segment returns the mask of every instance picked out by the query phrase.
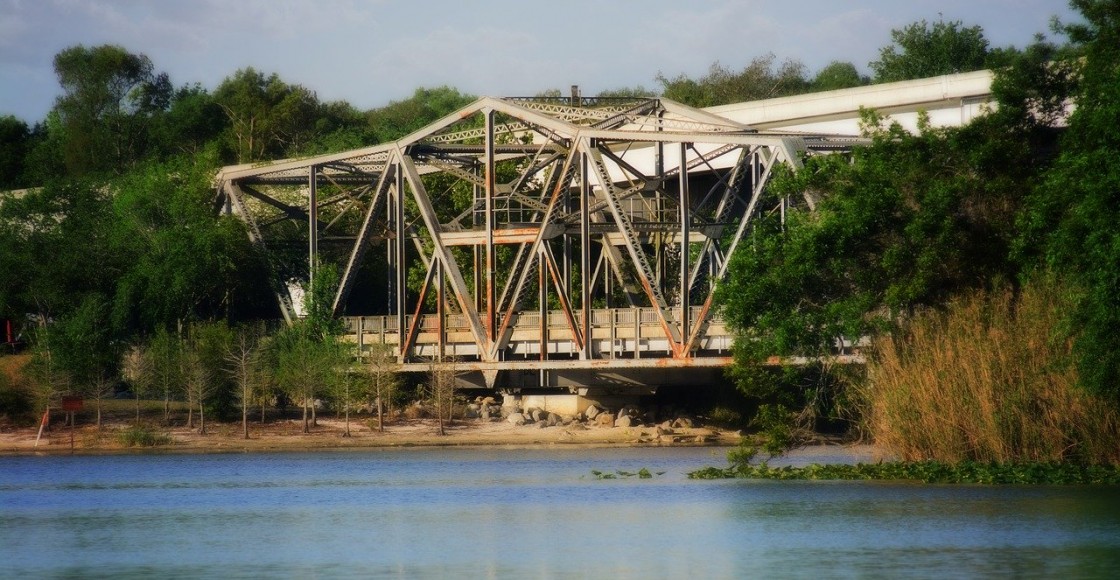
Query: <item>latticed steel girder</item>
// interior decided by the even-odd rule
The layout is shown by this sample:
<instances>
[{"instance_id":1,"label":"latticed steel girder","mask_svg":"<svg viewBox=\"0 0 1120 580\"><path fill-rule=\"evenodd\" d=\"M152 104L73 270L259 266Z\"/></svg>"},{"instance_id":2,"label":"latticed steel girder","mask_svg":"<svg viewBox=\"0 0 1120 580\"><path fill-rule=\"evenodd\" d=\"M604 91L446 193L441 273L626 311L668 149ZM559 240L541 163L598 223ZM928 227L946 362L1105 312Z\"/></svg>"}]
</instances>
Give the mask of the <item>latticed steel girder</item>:
<instances>
[{"instance_id":1,"label":"latticed steel girder","mask_svg":"<svg viewBox=\"0 0 1120 580\"><path fill-rule=\"evenodd\" d=\"M783 200L767 200L766 186L777 163L799 168L802 155L844 147L828 136L764 134L718 116L663 99L482 99L398 141L347 152L258 165L227 167L216 176L221 205L247 222L252 241L268 251L305 243L303 256L274 256L278 302L288 320L297 314L289 289L306 282L318 262L337 262L341 276L333 307L347 311L348 298L355 290L384 298L379 313L398 317L396 347L401 360L415 360L415 336L422 332L438 333L437 359L471 345L473 360L496 364L509 359L510 322L523 311L560 309L575 351L561 356L589 361L598 359L588 314L596 304L609 306L623 296L632 307L653 308L670 346L662 356L685 359L710 354L699 351L714 290L759 209ZM470 321L465 331L445 327L445 313ZM541 330L539 359L551 358L547 326ZM358 285L359 271L377 269L361 279L381 281L381 288ZM438 329L420 329L415 325L437 313ZM381 248L378 261L365 259L375 246Z\"/></svg>"}]
</instances>

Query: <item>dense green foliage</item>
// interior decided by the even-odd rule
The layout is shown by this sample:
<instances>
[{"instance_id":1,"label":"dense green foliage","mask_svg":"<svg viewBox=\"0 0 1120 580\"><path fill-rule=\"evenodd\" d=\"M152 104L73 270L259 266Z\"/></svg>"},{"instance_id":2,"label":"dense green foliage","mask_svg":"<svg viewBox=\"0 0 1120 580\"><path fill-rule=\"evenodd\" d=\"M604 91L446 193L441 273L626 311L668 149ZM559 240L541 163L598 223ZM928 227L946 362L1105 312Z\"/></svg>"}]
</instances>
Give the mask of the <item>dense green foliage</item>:
<instances>
[{"instance_id":1,"label":"dense green foliage","mask_svg":"<svg viewBox=\"0 0 1120 580\"><path fill-rule=\"evenodd\" d=\"M976 457L997 451L1026 461L1054 446L1061 458L1114 462L1115 427L1109 410L1091 414L1101 428L1083 432L1085 419L1049 421L1060 414L1051 405L1073 405L1092 410L1103 399L1115 410L1120 399L1120 249L1120 176L1116 162L1120 149L1115 129L1120 121L1120 4L1114 0L1076 0L1071 4L1085 16L1085 24L1059 26L1072 42L1061 48L1040 37L1029 48L989 51L979 28L963 28L960 23L918 24L895 32L894 41L874 64L877 82L952 72L1000 63L993 86L997 109L963 127L939 130L923 124L914 135L867 113L869 145L848 156L809 157L801 171L777 176L771 191L797 204L803 195L812 196L817 211L763 215L753 228L749 248L732 258L730 277L718 295L725 317L738 334L735 375L743 391L757 400L770 418L783 415L794 430L804 416L850 417L853 406L858 419L886 393L921 395L942 409L926 411L915 403L900 406L894 423L876 423L871 434L910 429L912 436L929 435L938 421L948 421L959 434L975 434L976 439L942 438L948 447L921 445L922 453L940 457ZM945 312L944 327L963 338L973 331L1003 336L986 352L979 338L927 345L914 339L913 325ZM863 340L863 354L872 356L872 377L842 372L827 357L848 352ZM948 390L955 384L994 390L953 420L945 414L945 406L966 395ZM882 367L866 340L875 336L891 337L894 389L884 389ZM1046 285L1045 280L1060 280L1041 308L1055 320L1019 308L1016 301ZM809 357L821 364L770 370L760 365L771 355ZM953 363L936 368L918 364L937 355L973 349ZM979 295L980 315L953 306L965 297ZM796 443L759 414L755 426ZM982 444L981 439L998 432L1011 438ZM1077 103L1064 131L1061 127L1072 102ZM1013 353L1040 359L1015 363ZM1011 302L996 299L1010 287ZM1006 316L1008 331L995 324Z\"/></svg>"},{"instance_id":2,"label":"dense green foliage","mask_svg":"<svg viewBox=\"0 0 1120 580\"><path fill-rule=\"evenodd\" d=\"M0 116L0 190L19 188L23 185L22 179L31 135L30 130L26 123L10 115Z\"/></svg>"},{"instance_id":3,"label":"dense green foliage","mask_svg":"<svg viewBox=\"0 0 1120 580\"><path fill-rule=\"evenodd\" d=\"M120 46L106 45L89 48L80 45L63 50L54 57L54 68L63 91L54 108L60 117L63 161L70 175L111 172L120 174L137 161L147 156L151 144L148 126L156 115L168 107L172 90L168 75L155 72L152 62L145 56L130 53Z\"/></svg>"},{"instance_id":4,"label":"dense green foliage","mask_svg":"<svg viewBox=\"0 0 1120 580\"><path fill-rule=\"evenodd\" d=\"M865 85L871 81L860 73L851 62L834 61L822 69L812 78L807 77L807 67L799 61L788 59L776 64L774 54L767 54L753 59L748 65L738 72L717 62L711 65L706 75L698 79L693 79L682 74L670 79L660 72L656 79L662 88L662 96L695 107L706 107L746 101L772 98ZM606 93L605 96L628 96L641 95L645 89L633 89Z\"/></svg>"},{"instance_id":5,"label":"dense green foliage","mask_svg":"<svg viewBox=\"0 0 1120 580\"><path fill-rule=\"evenodd\" d=\"M1073 338L1083 385L1094 392L1120 403L1120 333L1115 332L1120 323L1120 163L1120 138L1116 130L1120 123L1120 2L1113 0L1074 0L1071 4L1082 12L1087 23L1064 27L1071 40L1086 47L1075 107L1061 145L1061 154L1042 184L1029 195L1022 220L1028 239L1023 246L1038 251L1045 266L1061 274L1077 291L1073 312L1068 322L1068 330Z\"/></svg>"},{"instance_id":6,"label":"dense green foliage","mask_svg":"<svg viewBox=\"0 0 1120 580\"><path fill-rule=\"evenodd\" d=\"M892 82L985 69L989 52L989 44L980 26L964 27L961 21L948 22L940 21L931 26L924 20L892 31L892 44L882 48L878 60L870 63L876 82Z\"/></svg>"},{"instance_id":7,"label":"dense green foliage","mask_svg":"<svg viewBox=\"0 0 1120 580\"><path fill-rule=\"evenodd\" d=\"M409 98L372 111L360 111L344 102L320 102L313 91L251 68L236 71L211 92L196 83L175 88L147 57L114 45L92 47L76 46L61 51L53 62L63 92L46 119L32 127L11 116L0 117L0 319L12 320L24 337L37 336L31 372L38 380L41 403L63 394L80 394L99 400L125 389L135 397L190 401L193 415L230 418L246 393L231 376L225 358L236 333L231 328L247 321L279 318L269 287L261 284L272 267L250 242L242 222L215 214L212 178L220 165L350 149L398 138L448 114L474 98L447 87L419 89ZM336 330L327 319L307 330L318 345Z\"/></svg>"},{"instance_id":8,"label":"dense green foliage","mask_svg":"<svg viewBox=\"0 0 1120 580\"><path fill-rule=\"evenodd\" d=\"M776 195L792 197L807 191L821 194L814 212L791 212L783 222L781 215L764 216L756 222L750 251L742 252L733 260L729 279L718 295L731 325L756 339L739 346L754 353L790 353L814 355L834 351L837 339L862 337L914 308L938 304L960 290L1013 274L1007 256L1014 229L1013 198L1031 175L1029 154L995 122L978 122L962 128L936 129L927 126L916 136L895 125L882 128L876 116L868 114L872 144L854 151L852 157L824 156L810 158L801 172L781 174L772 187Z\"/></svg>"},{"instance_id":9,"label":"dense green foliage","mask_svg":"<svg viewBox=\"0 0 1120 580\"><path fill-rule=\"evenodd\" d=\"M775 68L775 58L772 53L754 59L739 72L717 63L712 64L705 76L696 80L680 75L671 79L659 73L657 80L662 86L662 96L696 107L704 107L736 102L777 97L806 92L805 66L798 61L788 60L782 62Z\"/></svg>"}]
</instances>

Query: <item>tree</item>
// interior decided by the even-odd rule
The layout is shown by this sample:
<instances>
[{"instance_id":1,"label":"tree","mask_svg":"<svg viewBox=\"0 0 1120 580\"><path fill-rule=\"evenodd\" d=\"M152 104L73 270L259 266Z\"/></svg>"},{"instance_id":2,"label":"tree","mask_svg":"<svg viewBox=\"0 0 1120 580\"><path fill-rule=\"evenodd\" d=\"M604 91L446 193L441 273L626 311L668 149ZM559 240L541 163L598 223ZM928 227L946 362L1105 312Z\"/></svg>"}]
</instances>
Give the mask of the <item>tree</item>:
<instances>
[{"instance_id":1,"label":"tree","mask_svg":"<svg viewBox=\"0 0 1120 580\"><path fill-rule=\"evenodd\" d=\"M296 401L303 409L303 433L309 433L313 418L315 400L339 383L348 361L348 353L333 335L326 338L316 334L306 320L300 320L281 330L270 340L271 358L270 366L274 369L274 379L277 385L292 401Z\"/></svg>"},{"instance_id":2,"label":"tree","mask_svg":"<svg viewBox=\"0 0 1120 580\"><path fill-rule=\"evenodd\" d=\"M52 109L43 121L37 123L32 127L27 145L26 156L23 163L23 184L29 187L45 185L64 178L67 172L64 160L65 130L57 110Z\"/></svg>"},{"instance_id":3,"label":"tree","mask_svg":"<svg viewBox=\"0 0 1120 580\"><path fill-rule=\"evenodd\" d=\"M334 391L345 378L350 359L349 349L338 339L342 329L341 321L334 317L332 302L339 278L336 268L331 264L313 266L309 289L304 296L306 316L283 329L272 338L271 356L277 384L291 399L300 402L303 412L303 431L309 433L309 412L311 425L315 424L315 400L321 393Z\"/></svg>"},{"instance_id":4,"label":"tree","mask_svg":"<svg viewBox=\"0 0 1120 580\"><path fill-rule=\"evenodd\" d=\"M849 62L833 61L817 73L811 83L811 90L816 91L826 91L856 87L868 84L870 79L860 74L855 65Z\"/></svg>"},{"instance_id":5,"label":"tree","mask_svg":"<svg viewBox=\"0 0 1120 580\"><path fill-rule=\"evenodd\" d=\"M232 349L235 338L234 333L224 321L204 321L194 323L187 327L181 355L183 380L189 407L198 409L200 422L199 434L207 434L206 417L207 411L221 418L231 414L229 410L236 395L234 385L227 371L225 355ZM188 415L188 425L193 427L193 415Z\"/></svg>"},{"instance_id":6,"label":"tree","mask_svg":"<svg viewBox=\"0 0 1120 580\"><path fill-rule=\"evenodd\" d=\"M797 60L785 60L775 68L775 55L769 54L755 58L738 73L716 62L711 65L707 74L696 81L682 74L670 79L659 73L655 79L662 85L662 96L695 107L706 107L739 102L787 96L805 92L810 87L805 77L805 65Z\"/></svg>"},{"instance_id":7,"label":"tree","mask_svg":"<svg viewBox=\"0 0 1120 580\"><path fill-rule=\"evenodd\" d=\"M1075 95L1076 108L1069 119L1069 128L1062 140L1062 153L1037 192L1029 198L1023 221L1025 235L1029 236L1024 245L1039 247L1045 265L1076 289L1066 331L1072 339L1081 383L1091 392L1108 397L1114 404L1120 401L1120 335L1115 331L1120 324L1120 208L1116 197L1120 189L1120 139L1115 132L1120 120L1120 2L1116 0L1072 0L1071 5L1082 13L1085 23L1061 26L1071 41L1084 47L1078 90Z\"/></svg>"},{"instance_id":8,"label":"tree","mask_svg":"<svg viewBox=\"0 0 1120 580\"><path fill-rule=\"evenodd\" d=\"M140 419L140 400L146 393L150 393L154 389L153 361L147 344L140 343L129 346L122 359L122 375L129 383L135 402L135 422L138 426Z\"/></svg>"},{"instance_id":9,"label":"tree","mask_svg":"<svg viewBox=\"0 0 1120 580\"><path fill-rule=\"evenodd\" d=\"M72 180L68 182L53 182L42 188L30 190L21 196L6 197L0 205L0 238L5 244L0 259L5 268L0 268L0 308L13 317L33 313L44 321L63 318L75 309L88 294L111 296L116 278L124 265L124 259L112 251L109 244L110 216L108 195L101 183L81 180Z\"/></svg>"},{"instance_id":10,"label":"tree","mask_svg":"<svg viewBox=\"0 0 1120 580\"><path fill-rule=\"evenodd\" d=\"M32 389L36 408L48 411L61 395L70 392L71 387L70 380L57 361L54 343L54 336L58 329L46 324L41 324L36 330L32 346L32 358L27 367L28 373L32 380Z\"/></svg>"},{"instance_id":11,"label":"tree","mask_svg":"<svg viewBox=\"0 0 1120 580\"><path fill-rule=\"evenodd\" d=\"M1057 140L1055 136L1064 123L1080 75L1079 54L1075 47L1054 45L1040 34L1023 50L1009 51L1005 64L996 71L991 88L993 97L1000 104L991 114L1023 138L1032 142L1032 147L1053 150ZM1042 159L1048 162L1053 160L1052 154Z\"/></svg>"},{"instance_id":12,"label":"tree","mask_svg":"<svg viewBox=\"0 0 1120 580\"><path fill-rule=\"evenodd\" d=\"M330 391L336 404L341 410L344 415L344 428L343 437L350 437L350 412L355 401L367 398L369 394L369 384L360 377L358 373L341 370L331 385ZM343 367L349 362L346 353L341 350L345 347L339 343L340 354L338 364Z\"/></svg>"},{"instance_id":13,"label":"tree","mask_svg":"<svg viewBox=\"0 0 1120 580\"><path fill-rule=\"evenodd\" d=\"M162 396L164 404L164 424L170 424L170 403L175 393L180 390L184 381L183 346L181 337L159 327L142 352L145 361L144 368L149 376L145 379L151 391Z\"/></svg>"},{"instance_id":14,"label":"tree","mask_svg":"<svg viewBox=\"0 0 1120 580\"><path fill-rule=\"evenodd\" d=\"M961 21L938 21L931 26L923 20L891 31L892 44L880 49L879 60L869 63L876 83L892 82L979 70L984 68L989 51L988 43L980 26L964 27Z\"/></svg>"},{"instance_id":15,"label":"tree","mask_svg":"<svg viewBox=\"0 0 1120 580\"><path fill-rule=\"evenodd\" d=\"M31 145L31 133L26 123L11 115L0 116L0 191L22 187L29 185L25 178L25 164Z\"/></svg>"},{"instance_id":16,"label":"tree","mask_svg":"<svg viewBox=\"0 0 1120 580\"><path fill-rule=\"evenodd\" d=\"M371 386L371 391L375 398L379 432L384 432L384 417L386 412L392 413L392 403L400 384L398 373L399 365L396 354L392 346L381 344L374 344L371 348L368 355L368 367Z\"/></svg>"},{"instance_id":17,"label":"tree","mask_svg":"<svg viewBox=\"0 0 1120 580\"><path fill-rule=\"evenodd\" d=\"M174 92L167 111L155 119L152 131L154 146L161 158L165 158L180 154L191 155L198 155L203 153L207 147L216 144L223 132L227 129L228 121L225 112L206 89L196 83L192 85L185 85Z\"/></svg>"},{"instance_id":18,"label":"tree","mask_svg":"<svg viewBox=\"0 0 1120 580\"><path fill-rule=\"evenodd\" d=\"M229 124L226 140L240 164L283 156L300 150L314 136L314 125L319 103L314 93L299 85L290 85L282 81L277 74L266 75L252 68L246 68L225 79L214 92L214 100L224 111Z\"/></svg>"},{"instance_id":19,"label":"tree","mask_svg":"<svg viewBox=\"0 0 1120 580\"><path fill-rule=\"evenodd\" d=\"M600 91L596 96L599 98L655 98L657 92L640 85L632 87L625 87Z\"/></svg>"},{"instance_id":20,"label":"tree","mask_svg":"<svg viewBox=\"0 0 1120 580\"><path fill-rule=\"evenodd\" d=\"M255 400L259 400L261 392L266 384L263 366L264 355L259 333L252 329L242 328L237 331L233 342L227 348L225 355L227 370L237 386L236 396L241 409L243 433L244 439L249 439L248 410Z\"/></svg>"},{"instance_id":21,"label":"tree","mask_svg":"<svg viewBox=\"0 0 1120 580\"><path fill-rule=\"evenodd\" d=\"M383 107L369 111L368 116L369 126L377 142L390 142L401 138L459 109L475 100L473 96L461 93L456 89L446 86L431 88L417 88L410 98L399 101L394 101Z\"/></svg>"},{"instance_id":22,"label":"tree","mask_svg":"<svg viewBox=\"0 0 1120 580\"><path fill-rule=\"evenodd\" d=\"M55 110L59 113L64 131L64 155L67 168L72 175L106 171L119 173L144 156L147 148L149 121L153 114L166 108L171 94L171 86L166 74L156 74L149 57L130 53L120 46L106 45L89 48L79 45L60 51L54 58L54 68L63 92L56 102Z\"/></svg>"},{"instance_id":23,"label":"tree","mask_svg":"<svg viewBox=\"0 0 1120 580\"><path fill-rule=\"evenodd\" d=\"M308 155L329 153L359 148L376 142L377 138L367 120L367 115L344 101L334 101L320 104L314 124L314 134L299 153Z\"/></svg>"},{"instance_id":24,"label":"tree","mask_svg":"<svg viewBox=\"0 0 1120 580\"><path fill-rule=\"evenodd\" d=\"M199 342L192 337L188 341L182 358L183 364L184 385L186 397L191 414L196 407L199 413L199 434L207 435L207 428L205 418L206 399L210 396L213 388L213 376L209 367L205 362ZM193 415L188 415L188 427L193 429Z\"/></svg>"},{"instance_id":25,"label":"tree","mask_svg":"<svg viewBox=\"0 0 1120 580\"><path fill-rule=\"evenodd\" d=\"M452 419L453 402L458 372L456 361L452 358L446 358L442 361L433 361L429 370L428 393L432 401L437 419L438 427L438 435L445 436L445 414L449 425Z\"/></svg>"},{"instance_id":26,"label":"tree","mask_svg":"<svg viewBox=\"0 0 1120 580\"><path fill-rule=\"evenodd\" d=\"M175 328L195 320L222 318L237 320L269 300L254 280L265 277L265 263L248 240L243 223L231 216L216 217L213 211L211 181L215 160L181 158L165 163L150 162L115 182L113 207L112 255L126 259L128 266L114 285L114 322L129 334L146 334L158 328Z\"/></svg>"},{"instance_id":27,"label":"tree","mask_svg":"<svg viewBox=\"0 0 1120 580\"><path fill-rule=\"evenodd\" d=\"M120 344L111 333L108 303L102 296L91 294L86 296L75 310L54 323L52 352L58 369L66 375L73 391L94 398L96 409L96 419L98 430L102 425L102 404L105 397L110 396L119 374L121 353Z\"/></svg>"}]
</instances>

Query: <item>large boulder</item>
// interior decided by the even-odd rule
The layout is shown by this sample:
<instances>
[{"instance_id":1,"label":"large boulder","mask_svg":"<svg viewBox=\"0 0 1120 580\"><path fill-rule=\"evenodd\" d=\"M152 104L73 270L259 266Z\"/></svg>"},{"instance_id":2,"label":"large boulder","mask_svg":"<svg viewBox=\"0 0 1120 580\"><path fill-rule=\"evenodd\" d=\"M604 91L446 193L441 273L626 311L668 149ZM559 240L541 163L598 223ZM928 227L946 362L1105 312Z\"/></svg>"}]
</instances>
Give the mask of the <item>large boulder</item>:
<instances>
[{"instance_id":1,"label":"large boulder","mask_svg":"<svg viewBox=\"0 0 1120 580\"><path fill-rule=\"evenodd\" d=\"M506 420L510 423L516 425L521 426L527 423L525 416L521 413L512 413L508 415Z\"/></svg>"},{"instance_id":2,"label":"large boulder","mask_svg":"<svg viewBox=\"0 0 1120 580\"><path fill-rule=\"evenodd\" d=\"M595 422L598 426L609 427L613 426L615 420L612 414L608 413L599 413L596 417Z\"/></svg>"},{"instance_id":3,"label":"large boulder","mask_svg":"<svg viewBox=\"0 0 1120 580\"><path fill-rule=\"evenodd\" d=\"M630 427L634 423L630 416L625 415L617 418L614 422L614 427Z\"/></svg>"},{"instance_id":4,"label":"large boulder","mask_svg":"<svg viewBox=\"0 0 1120 580\"><path fill-rule=\"evenodd\" d=\"M595 420L598 415L603 412L599 407L593 404L588 407L584 412L585 417L590 421Z\"/></svg>"}]
</instances>

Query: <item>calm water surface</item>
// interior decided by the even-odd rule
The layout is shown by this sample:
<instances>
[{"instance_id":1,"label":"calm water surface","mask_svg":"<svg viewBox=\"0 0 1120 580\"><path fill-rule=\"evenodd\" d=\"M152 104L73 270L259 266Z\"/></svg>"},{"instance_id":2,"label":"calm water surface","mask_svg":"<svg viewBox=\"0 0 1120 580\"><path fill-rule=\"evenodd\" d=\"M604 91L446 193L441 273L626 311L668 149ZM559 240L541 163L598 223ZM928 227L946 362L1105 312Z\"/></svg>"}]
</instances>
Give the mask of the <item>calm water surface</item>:
<instances>
[{"instance_id":1,"label":"calm water surface","mask_svg":"<svg viewBox=\"0 0 1120 580\"><path fill-rule=\"evenodd\" d=\"M725 465L722 449L492 450L407 450L229 455L145 455L85 457L0 457L0 576L16 578L63 577L290 577L649 578L836 577L1120 577L1120 488L939 486L890 483L725 481L689 481L684 474L705 465ZM664 474L652 479L595 480L591 469L636 471L644 467ZM791 462L844 459L802 455Z\"/></svg>"}]
</instances>

